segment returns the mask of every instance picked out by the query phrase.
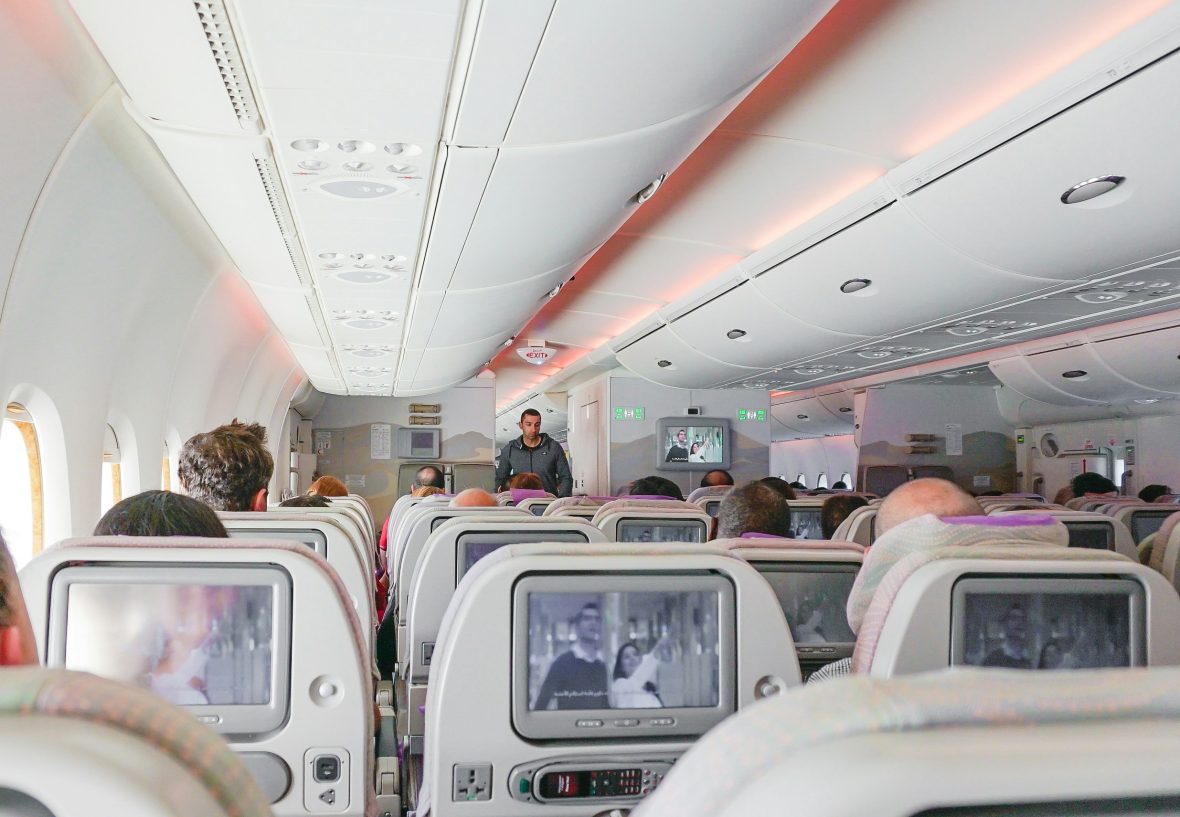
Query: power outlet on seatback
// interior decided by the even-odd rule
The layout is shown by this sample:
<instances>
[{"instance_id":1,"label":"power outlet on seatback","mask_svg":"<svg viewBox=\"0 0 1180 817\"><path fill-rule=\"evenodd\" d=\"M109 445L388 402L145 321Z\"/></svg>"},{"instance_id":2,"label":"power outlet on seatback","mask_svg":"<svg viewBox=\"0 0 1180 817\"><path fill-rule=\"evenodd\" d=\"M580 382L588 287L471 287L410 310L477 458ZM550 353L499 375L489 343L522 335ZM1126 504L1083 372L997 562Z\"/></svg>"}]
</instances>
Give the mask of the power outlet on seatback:
<instances>
[{"instance_id":1,"label":"power outlet on seatback","mask_svg":"<svg viewBox=\"0 0 1180 817\"><path fill-rule=\"evenodd\" d=\"M486 801L491 799L491 790L492 768L491 764L466 764L453 766L453 791L452 798L453 802L470 801Z\"/></svg>"}]
</instances>

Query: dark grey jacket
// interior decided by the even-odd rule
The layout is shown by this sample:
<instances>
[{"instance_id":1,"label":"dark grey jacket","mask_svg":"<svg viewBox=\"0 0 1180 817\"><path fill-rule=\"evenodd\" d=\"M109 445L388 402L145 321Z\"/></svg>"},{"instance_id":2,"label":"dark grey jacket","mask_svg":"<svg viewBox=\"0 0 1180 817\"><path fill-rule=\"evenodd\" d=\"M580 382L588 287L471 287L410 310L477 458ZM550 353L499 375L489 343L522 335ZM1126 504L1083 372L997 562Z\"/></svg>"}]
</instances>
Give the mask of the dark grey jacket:
<instances>
[{"instance_id":1,"label":"dark grey jacket","mask_svg":"<svg viewBox=\"0 0 1180 817\"><path fill-rule=\"evenodd\" d=\"M572 477L565 453L560 444L542 432L538 446L531 449L524 446L522 436L513 440L502 448L496 471L496 490L505 490L510 477L515 474L528 472L537 473L547 491L561 497L570 496L572 492Z\"/></svg>"}]
</instances>

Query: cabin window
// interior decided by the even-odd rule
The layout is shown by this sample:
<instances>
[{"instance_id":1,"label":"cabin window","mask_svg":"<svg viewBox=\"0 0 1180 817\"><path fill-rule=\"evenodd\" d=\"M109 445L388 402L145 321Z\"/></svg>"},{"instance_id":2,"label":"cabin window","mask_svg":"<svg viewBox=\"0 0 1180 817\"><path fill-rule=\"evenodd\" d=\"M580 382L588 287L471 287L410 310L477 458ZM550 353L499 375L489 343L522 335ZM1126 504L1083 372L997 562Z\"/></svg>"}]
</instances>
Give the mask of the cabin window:
<instances>
[{"instance_id":1,"label":"cabin window","mask_svg":"<svg viewBox=\"0 0 1180 817\"><path fill-rule=\"evenodd\" d=\"M6 542L18 570L43 548L43 504L40 456L35 427L31 416L20 404L10 403L0 424L0 473L4 474L4 488L0 493L0 521Z\"/></svg>"},{"instance_id":2,"label":"cabin window","mask_svg":"<svg viewBox=\"0 0 1180 817\"><path fill-rule=\"evenodd\" d=\"M800 473L795 477L795 482L807 488L808 484L806 474Z\"/></svg>"},{"instance_id":3,"label":"cabin window","mask_svg":"<svg viewBox=\"0 0 1180 817\"><path fill-rule=\"evenodd\" d=\"M120 452L117 437L113 428L107 424L104 435L102 469L102 482L100 508L100 515L105 514L111 507L122 499L122 487L120 461Z\"/></svg>"},{"instance_id":4,"label":"cabin window","mask_svg":"<svg viewBox=\"0 0 1180 817\"><path fill-rule=\"evenodd\" d=\"M845 472L840 476L840 481L844 482L848 489L854 489L852 478L850 472Z\"/></svg>"},{"instance_id":5,"label":"cabin window","mask_svg":"<svg viewBox=\"0 0 1180 817\"><path fill-rule=\"evenodd\" d=\"M164 454L161 465L161 488L166 491L171 491L171 468L168 445L165 440L163 448Z\"/></svg>"},{"instance_id":6,"label":"cabin window","mask_svg":"<svg viewBox=\"0 0 1180 817\"><path fill-rule=\"evenodd\" d=\"M817 488L825 489L829 488L828 478L826 472L821 472L817 479Z\"/></svg>"}]
</instances>

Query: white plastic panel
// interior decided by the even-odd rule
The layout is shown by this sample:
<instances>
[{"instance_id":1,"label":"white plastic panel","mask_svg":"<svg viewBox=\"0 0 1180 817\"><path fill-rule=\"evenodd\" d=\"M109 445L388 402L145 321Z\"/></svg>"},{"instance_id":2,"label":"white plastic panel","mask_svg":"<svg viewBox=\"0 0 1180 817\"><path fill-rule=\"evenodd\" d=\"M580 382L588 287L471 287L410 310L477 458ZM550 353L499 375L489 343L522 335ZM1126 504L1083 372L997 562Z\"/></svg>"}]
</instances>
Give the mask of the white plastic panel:
<instances>
[{"instance_id":1,"label":"white plastic panel","mask_svg":"<svg viewBox=\"0 0 1180 817\"><path fill-rule=\"evenodd\" d=\"M652 207L660 207L666 188L662 187L654 198L637 211L635 215L593 255L579 273L579 281L586 280L589 292L621 294L661 304L674 302L700 285L713 279L739 262L743 254L731 248L705 244L697 240L680 240L659 235L637 235L630 233L636 219ZM570 308L607 312L603 305L583 305L583 294L579 291ZM664 185L670 185L676 177L674 173Z\"/></svg>"},{"instance_id":2,"label":"white plastic panel","mask_svg":"<svg viewBox=\"0 0 1180 817\"><path fill-rule=\"evenodd\" d=\"M281 327L283 336L292 343L304 346L316 346L324 341L313 318L307 295L304 291L266 287L255 285L254 291L260 302L276 326Z\"/></svg>"},{"instance_id":3,"label":"white plastic panel","mask_svg":"<svg viewBox=\"0 0 1180 817\"><path fill-rule=\"evenodd\" d=\"M1174 148L1180 141L1180 97L1174 92L1180 80L1180 58L1173 56L1145 69L918 192L907 200L907 205L931 229L962 250L989 263L1038 276L1063 280L1084 278L1138 259L1151 258L1180 248L1173 217L1180 204L1180 156ZM1073 185L1107 173L1125 176L1127 181L1113 191L1083 204L1064 205L1059 197Z\"/></svg>"},{"instance_id":4,"label":"white plastic panel","mask_svg":"<svg viewBox=\"0 0 1180 817\"><path fill-rule=\"evenodd\" d=\"M1158 392L1159 396L1180 394L1180 328L1172 328L1094 343L1091 348L1094 355L1130 384L1129 389L1138 386ZM1154 397L1158 395L1140 395L1135 397Z\"/></svg>"},{"instance_id":5,"label":"white plastic panel","mask_svg":"<svg viewBox=\"0 0 1180 817\"><path fill-rule=\"evenodd\" d=\"M431 337L431 345L444 346L456 346L490 338L495 344L501 335L515 333L540 308L548 301L548 292L566 280L574 272L571 264L544 275L505 286L472 290L450 290L446 294Z\"/></svg>"},{"instance_id":6,"label":"white plastic panel","mask_svg":"<svg viewBox=\"0 0 1180 817\"><path fill-rule=\"evenodd\" d=\"M618 362L635 373L656 383L683 388L706 388L754 373L753 369L728 365L707 357L686 344L669 327L663 327L617 352ZM663 359L672 365L663 368L657 364Z\"/></svg>"},{"instance_id":7,"label":"white plastic panel","mask_svg":"<svg viewBox=\"0 0 1180 817\"><path fill-rule=\"evenodd\" d=\"M308 377L317 382L321 379L330 380L336 378L329 353L323 348L293 344L289 344L290 350ZM356 362L352 365L372 365L370 364L362 363L360 359L352 358Z\"/></svg>"},{"instance_id":8,"label":"white plastic panel","mask_svg":"<svg viewBox=\"0 0 1180 817\"><path fill-rule=\"evenodd\" d=\"M695 0L649 0L638 5L630 0L602 0L592 3L558 0L509 129L508 143L523 144L588 139L641 128L695 110L715 106L777 64L834 4L834 0L732 0L724 4Z\"/></svg>"},{"instance_id":9,"label":"white plastic panel","mask_svg":"<svg viewBox=\"0 0 1180 817\"><path fill-rule=\"evenodd\" d=\"M977 308L1040 289L1053 282L1000 272L975 263L935 241L903 208L895 205L873 215L754 279L754 285L770 300L786 312L814 325L850 334L878 335L937 319L948 313L946 298L948 287L953 287L956 306L961 309ZM872 286L852 294L841 293L840 286L851 279L870 279Z\"/></svg>"},{"instance_id":10,"label":"white plastic panel","mask_svg":"<svg viewBox=\"0 0 1180 817\"><path fill-rule=\"evenodd\" d=\"M762 297L752 284L747 283L739 286L673 322L670 327L683 341L699 351L721 361L749 367L770 367L813 356L829 349L857 342L860 337L832 332L811 325L784 313ZM727 337L727 332L735 329L746 331L747 335L735 340Z\"/></svg>"},{"instance_id":11,"label":"white plastic panel","mask_svg":"<svg viewBox=\"0 0 1180 817\"><path fill-rule=\"evenodd\" d=\"M1031 358L1020 356L992 362L989 366L998 379L1007 387L1035 400L1056 405L1071 406L1108 403L1104 400L1079 396L1076 387L1068 391L1058 385L1066 382L1060 376L1061 372L1076 367L1072 364L1085 357L1074 352L1068 361L1056 356L1056 364L1065 364L1067 369L1062 369L1047 360L1041 360L1034 366ZM1103 373L1095 379L1108 387L1112 384L1110 377ZM1053 369L1057 369L1055 379L1046 377Z\"/></svg>"},{"instance_id":12,"label":"white plastic panel","mask_svg":"<svg viewBox=\"0 0 1180 817\"><path fill-rule=\"evenodd\" d=\"M111 3L106 0L71 0L71 4L132 99L143 113L168 123L227 133L241 132L241 128L194 3L145 0ZM223 12L211 25L227 26Z\"/></svg>"},{"instance_id":13,"label":"white plastic panel","mask_svg":"<svg viewBox=\"0 0 1180 817\"><path fill-rule=\"evenodd\" d=\"M817 396L791 402L772 404L771 413L775 420L799 437L850 434L853 429L852 414L845 415L831 412ZM839 478L829 475L832 482Z\"/></svg>"}]
</instances>

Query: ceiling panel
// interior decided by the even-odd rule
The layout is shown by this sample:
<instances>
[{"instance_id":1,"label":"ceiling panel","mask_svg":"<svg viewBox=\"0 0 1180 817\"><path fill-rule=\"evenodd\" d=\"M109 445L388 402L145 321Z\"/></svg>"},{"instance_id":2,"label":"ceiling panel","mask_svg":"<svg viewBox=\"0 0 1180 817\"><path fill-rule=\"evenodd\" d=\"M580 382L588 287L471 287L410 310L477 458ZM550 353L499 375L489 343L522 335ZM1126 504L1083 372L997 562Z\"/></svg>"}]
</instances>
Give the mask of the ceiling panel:
<instances>
[{"instance_id":1,"label":"ceiling panel","mask_svg":"<svg viewBox=\"0 0 1180 817\"><path fill-rule=\"evenodd\" d=\"M754 369L726 364L707 357L686 344L670 328L665 326L618 351L617 356L620 363L637 374L656 383L683 388L707 388L727 382L742 375L754 375Z\"/></svg>"},{"instance_id":2,"label":"ceiling panel","mask_svg":"<svg viewBox=\"0 0 1180 817\"><path fill-rule=\"evenodd\" d=\"M742 254L731 249L693 241L670 239L662 236L636 235L622 232L615 235L579 270L578 287L563 294L563 302L570 302L570 308L608 313L608 309L595 300L583 306L581 293L611 293L663 304L672 302L717 276L741 260ZM658 194L645 208L660 199Z\"/></svg>"}]
</instances>

